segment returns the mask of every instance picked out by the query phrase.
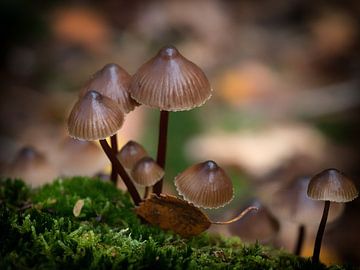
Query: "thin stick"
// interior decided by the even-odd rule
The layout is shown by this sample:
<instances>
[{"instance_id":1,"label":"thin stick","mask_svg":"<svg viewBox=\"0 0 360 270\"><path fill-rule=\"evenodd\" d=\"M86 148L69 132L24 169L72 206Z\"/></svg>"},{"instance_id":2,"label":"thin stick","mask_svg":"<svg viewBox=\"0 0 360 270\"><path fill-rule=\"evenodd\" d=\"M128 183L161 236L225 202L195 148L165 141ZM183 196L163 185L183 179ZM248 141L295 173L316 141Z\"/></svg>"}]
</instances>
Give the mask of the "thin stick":
<instances>
[{"instance_id":1,"label":"thin stick","mask_svg":"<svg viewBox=\"0 0 360 270\"><path fill-rule=\"evenodd\" d=\"M157 158L157 162L164 170L165 168L166 155L167 137L168 125L169 113L168 111L161 111L160 114L159 135L158 143ZM159 195L162 191L163 182L163 178L155 184L153 190L153 192Z\"/></svg>"},{"instance_id":2,"label":"thin stick","mask_svg":"<svg viewBox=\"0 0 360 270\"><path fill-rule=\"evenodd\" d=\"M313 254L312 258L312 262L314 263L318 263L319 261L320 252L322 240L326 224L329 210L330 206L330 201L325 201L323 213L322 217L318 230L315 242Z\"/></svg>"},{"instance_id":3,"label":"thin stick","mask_svg":"<svg viewBox=\"0 0 360 270\"><path fill-rule=\"evenodd\" d=\"M131 179L123 167L114 154L113 151L109 145L106 140L100 140L100 143L105 153L113 165L116 171L122 179L124 182L136 206L141 202L141 199L139 194L137 190L131 180Z\"/></svg>"},{"instance_id":4,"label":"thin stick","mask_svg":"<svg viewBox=\"0 0 360 270\"><path fill-rule=\"evenodd\" d=\"M248 212L255 210L257 211L258 209L257 207L251 206L247 208L243 211L237 216L234 218L227 221L219 221L215 222L211 221L212 224L222 225L226 225L237 221L244 217Z\"/></svg>"},{"instance_id":5,"label":"thin stick","mask_svg":"<svg viewBox=\"0 0 360 270\"><path fill-rule=\"evenodd\" d=\"M115 133L114 135L110 137L111 143L111 147L115 155L117 155L118 151L117 135ZM110 179L116 186L117 180L117 173L115 169L113 164L112 163Z\"/></svg>"},{"instance_id":6,"label":"thin stick","mask_svg":"<svg viewBox=\"0 0 360 270\"><path fill-rule=\"evenodd\" d=\"M304 240L305 236L305 225L301 224L298 229L298 236L294 252L295 255L300 256Z\"/></svg>"}]
</instances>

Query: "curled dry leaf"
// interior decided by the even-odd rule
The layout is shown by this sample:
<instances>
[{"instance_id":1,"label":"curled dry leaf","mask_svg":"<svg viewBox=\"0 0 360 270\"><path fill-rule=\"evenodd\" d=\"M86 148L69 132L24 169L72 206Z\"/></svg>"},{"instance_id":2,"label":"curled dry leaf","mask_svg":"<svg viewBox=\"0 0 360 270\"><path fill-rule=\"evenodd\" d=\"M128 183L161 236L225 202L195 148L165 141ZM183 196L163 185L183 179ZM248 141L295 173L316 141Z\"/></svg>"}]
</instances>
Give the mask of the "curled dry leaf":
<instances>
[{"instance_id":1,"label":"curled dry leaf","mask_svg":"<svg viewBox=\"0 0 360 270\"><path fill-rule=\"evenodd\" d=\"M152 194L150 198L141 203L139 207L136 208L136 213L148 222L165 230L171 230L183 237L189 237L197 235L208 229L212 223L205 214L199 209L187 202L174 196L162 194L159 196Z\"/></svg>"},{"instance_id":2,"label":"curled dry leaf","mask_svg":"<svg viewBox=\"0 0 360 270\"><path fill-rule=\"evenodd\" d=\"M81 211L84 205L84 201L83 199L79 199L75 204L73 209L73 213L75 217L79 217L79 216L81 213Z\"/></svg>"}]
</instances>

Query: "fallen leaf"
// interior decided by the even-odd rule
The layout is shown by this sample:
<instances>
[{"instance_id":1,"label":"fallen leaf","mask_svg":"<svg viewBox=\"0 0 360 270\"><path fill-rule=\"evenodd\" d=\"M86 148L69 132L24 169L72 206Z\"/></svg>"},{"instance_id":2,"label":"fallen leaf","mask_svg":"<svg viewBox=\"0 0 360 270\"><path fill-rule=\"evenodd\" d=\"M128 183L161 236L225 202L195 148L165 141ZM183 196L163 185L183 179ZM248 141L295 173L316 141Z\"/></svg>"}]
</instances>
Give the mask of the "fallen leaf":
<instances>
[{"instance_id":1,"label":"fallen leaf","mask_svg":"<svg viewBox=\"0 0 360 270\"><path fill-rule=\"evenodd\" d=\"M83 199L79 199L75 204L73 209L73 213L75 217L78 217L79 216L84 205L84 201Z\"/></svg>"},{"instance_id":2,"label":"fallen leaf","mask_svg":"<svg viewBox=\"0 0 360 270\"><path fill-rule=\"evenodd\" d=\"M136 213L148 222L165 230L171 230L183 237L189 237L198 235L210 227L211 223L207 216L199 209L187 202L174 196L162 194L159 196L152 194L150 198L141 203L136 209Z\"/></svg>"}]
</instances>

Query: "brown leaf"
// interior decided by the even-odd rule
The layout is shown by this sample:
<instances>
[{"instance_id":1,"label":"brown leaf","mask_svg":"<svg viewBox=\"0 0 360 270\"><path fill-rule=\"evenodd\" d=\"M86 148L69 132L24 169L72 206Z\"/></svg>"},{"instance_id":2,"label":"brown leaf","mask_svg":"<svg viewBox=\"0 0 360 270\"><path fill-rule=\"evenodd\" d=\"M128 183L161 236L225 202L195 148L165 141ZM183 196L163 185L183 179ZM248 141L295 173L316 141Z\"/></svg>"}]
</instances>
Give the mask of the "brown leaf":
<instances>
[{"instance_id":1,"label":"brown leaf","mask_svg":"<svg viewBox=\"0 0 360 270\"><path fill-rule=\"evenodd\" d=\"M148 222L165 230L171 230L177 233L183 237L188 237L197 235L208 229L210 227L211 223L207 216L199 209L187 202L174 196L162 194L159 196L152 194L150 198L141 203L136 209L136 213Z\"/></svg>"}]
</instances>

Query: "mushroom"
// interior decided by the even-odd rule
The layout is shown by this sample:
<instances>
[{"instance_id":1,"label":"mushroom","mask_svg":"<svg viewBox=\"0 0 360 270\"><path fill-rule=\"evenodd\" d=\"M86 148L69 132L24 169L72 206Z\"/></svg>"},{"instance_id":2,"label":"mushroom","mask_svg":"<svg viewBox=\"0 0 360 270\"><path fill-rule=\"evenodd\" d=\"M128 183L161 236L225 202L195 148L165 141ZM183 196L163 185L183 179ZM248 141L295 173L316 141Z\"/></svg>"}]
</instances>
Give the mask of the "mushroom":
<instances>
[{"instance_id":1,"label":"mushroom","mask_svg":"<svg viewBox=\"0 0 360 270\"><path fill-rule=\"evenodd\" d=\"M19 178L23 180L27 183L34 187L37 187L49 182L51 182L54 178L58 176L58 173L54 166L52 166L44 155L36 150L35 148L27 146L20 149L16 155L14 159L9 165L5 172L7 176L15 178Z\"/></svg>"},{"instance_id":2,"label":"mushroom","mask_svg":"<svg viewBox=\"0 0 360 270\"><path fill-rule=\"evenodd\" d=\"M141 199L137 191L128 174L116 157L116 155L105 139L115 134L121 127L123 123L124 116L117 103L111 99L98 93L97 91L92 90L89 91L77 101L72 110L68 119L68 130L71 137L82 140L87 140L91 141L95 140L99 140L101 146L117 172L123 180L136 206L140 203Z\"/></svg>"},{"instance_id":3,"label":"mushroom","mask_svg":"<svg viewBox=\"0 0 360 270\"><path fill-rule=\"evenodd\" d=\"M278 233L280 229L280 225L277 219L273 215L260 201L255 199L250 201L250 203L247 203L245 208L241 208L240 212L250 206L254 206L258 209L257 212L252 212L248 214L242 219L231 224L230 224L228 228L231 234L239 236L242 240L247 242L258 241L262 243L268 243L275 238Z\"/></svg>"},{"instance_id":4,"label":"mushroom","mask_svg":"<svg viewBox=\"0 0 360 270\"><path fill-rule=\"evenodd\" d=\"M327 169L312 177L308 185L307 194L311 199L316 200L325 201L323 213L315 241L313 255L312 259L313 263L319 263L319 258L320 252L322 239L324 232L327 220L329 210L330 206L330 202L337 202L342 203L351 201L358 197L358 191L351 179L346 176L341 172L336 169Z\"/></svg>"},{"instance_id":5,"label":"mushroom","mask_svg":"<svg viewBox=\"0 0 360 270\"><path fill-rule=\"evenodd\" d=\"M133 110L137 104L130 96L129 91L129 87L131 76L123 68L116 64L111 63L106 65L100 70L95 73L91 77L86 83L80 93L80 97L85 95L88 92L94 89L101 94L110 98L118 103L121 111L125 114ZM117 154L118 148L117 138L116 133L110 137L112 150L113 149ZM112 166L111 176L110 177L114 183L117 179L117 174Z\"/></svg>"},{"instance_id":6,"label":"mushroom","mask_svg":"<svg viewBox=\"0 0 360 270\"><path fill-rule=\"evenodd\" d=\"M145 189L144 199L146 199L148 195L149 189L146 188L152 186L163 178L164 174L164 170L150 157L144 157L138 161L133 168L131 174L133 181L139 185L145 187Z\"/></svg>"},{"instance_id":7,"label":"mushroom","mask_svg":"<svg viewBox=\"0 0 360 270\"><path fill-rule=\"evenodd\" d=\"M165 167L168 121L170 111L180 111L189 110L202 105L211 97L211 90L209 82L202 70L192 62L183 57L175 47L171 46L165 46L157 54L157 55L141 66L132 78L130 88L131 95L138 103L143 104L160 109L160 116L159 135L157 157L157 163L163 168ZM162 179L154 187L154 192L159 195L162 190Z\"/></svg>"},{"instance_id":8,"label":"mushroom","mask_svg":"<svg viewBox=\"0 0 360 270\"><path fill-rule=\"evenodd\" d=\"M143 146L138 143L134 141L130 140L121 148L117 155L117 157L122 165L123 165L125 169L131 171L136 163L142 158L147 156L148 155L147 151L143 148Z\"/></svg>"},{"instance_id":9,"label":"mushroom","mask_svg":"<svg viewBox=\"0 0 360 270\"><path fill-rule=\"evenodd\" d=\"M223 206L230 202L233 198L233 188L231 180L224 170L213 161L209 160L202 163L196 164L190 167L175 177L175 185L179 194L183 196L185 200L199 207L208 208L218 208Z\"/></svg>"},{"instance_id":10,"label":"mushroom","mask_svg":"<svg viewBox=\"0 0 360 270\"><path fill-rule=\"evenodd\" d=\"M272 199L269 204L270 210L280 219L292 222L298 225L298 235L293 254L300 255L305 237L306 231L306 227L315 225L318 221L318 217L321 213L323 206L320 202L309 199L307 195L307 189L310 179L309 177L299 177L294 180L281 187L273 194ZM329 218L329 222L335 221L342 213L344 209L344 205L336 203L333 206L330 212Z\"/></svg>"}]
</instances>

